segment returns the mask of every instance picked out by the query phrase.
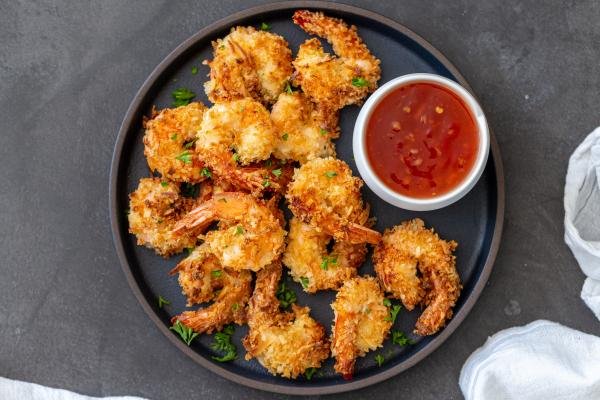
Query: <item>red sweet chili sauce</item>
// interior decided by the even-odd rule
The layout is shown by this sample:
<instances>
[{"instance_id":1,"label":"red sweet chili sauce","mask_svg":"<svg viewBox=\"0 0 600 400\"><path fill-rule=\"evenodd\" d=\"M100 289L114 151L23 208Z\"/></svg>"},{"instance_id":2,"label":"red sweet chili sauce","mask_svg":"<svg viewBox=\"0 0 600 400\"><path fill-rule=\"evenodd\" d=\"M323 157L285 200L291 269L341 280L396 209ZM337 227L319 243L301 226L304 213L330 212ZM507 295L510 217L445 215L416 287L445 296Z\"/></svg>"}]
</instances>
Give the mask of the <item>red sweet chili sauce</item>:
<instances>
[{"instance_id":1,"label":"red sweet chili sauce","mask_svg":"<svg viewBox=\"0 0 600 400\"><path fill-rule=\"evenodd\" d=\"M366 148L369 161L377 176L392 190L407 196L417 198L431 198L449 192L461 183L469 173L476 159L479 145L478 128L474 118L462 100L447 88L431 83L415 83L398 88L386 96L375 108L368 122L366 137Z\"/></svg>"}]
</instances>

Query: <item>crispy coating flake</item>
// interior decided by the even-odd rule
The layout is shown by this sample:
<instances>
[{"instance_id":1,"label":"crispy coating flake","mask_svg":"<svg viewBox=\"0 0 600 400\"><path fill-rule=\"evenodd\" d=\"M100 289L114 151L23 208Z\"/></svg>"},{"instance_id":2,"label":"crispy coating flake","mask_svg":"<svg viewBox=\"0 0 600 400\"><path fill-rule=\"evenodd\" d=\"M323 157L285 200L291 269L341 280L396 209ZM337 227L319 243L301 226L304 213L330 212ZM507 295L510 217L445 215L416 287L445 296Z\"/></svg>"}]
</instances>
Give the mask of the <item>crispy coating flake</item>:
<instances>
[{"instance_id":1,"label":"crispy coating flake","mask_svg":"<svg viewBox=\"0 0 600 400\"><path fill-rule=\"evenodd\" d=\"M252 292L252 274L248 271L233 271L223 268L205 243L198 247L170 273L179 273L179 282L188 300L187 305L190 306L194 304L214 300L210 306L193 311L186 311L173 318L174 322L178 320L198 333L210 333L216 330L220 331L225 325L233 322L240 325L246 322L246 307Z\"/></svg>"},{"instance_id":2,"label":"crispy coating flake","mask_svg":"<svg viewBox=\"0 0 600 400\"><path fill-rule=\"evenodd\" d=\"M226 268L237 271L246 269L258 271L278 258L283 251L286 231L281 227L280 221L266 202L257 199L248 194L235 192L226 192L214 195L211 199L188 213L174 228L174 232L181 234L206 227L215 221L220 221L219 229L210 231L205 236L205 242L221 264Z\"/></svg>"},{"instance_id":3,"label":"crispy coating flake","mask_svg":"<svg viewBox=\"0 0 600 400\"><path fill-rule=\"evenodd\" d=\"M183 235L173 235L172 230L177 222L189 211L195 206L195 200L181 196L179 186L175 183L157 178L143 178L139 182L138 187L130 196L128 220L129 224L129 232L135 235L137 239L137 244L153 248L158 254L166 257L182 251L186 248L194 247L197 240L198 230L190 230Z\"/></svg>"},{"instance_id":4,"label":"crispy coating flake","mask_svg":"<svg viewBox=\"0 0 600 400\"><path fill-rule=\"evenodd\" d=\"M306 292L313 293L319 290L338 289L343 283L356 275L358 269L365 259L367 248L365 244L351 244L339 241L334 241L330 252L327 247L333 240L330 235L323 233L293 217L290 222L287 248L284 253L283 262L289 268L290 274L296 282L302 282L302 278L306 278L303 287Z\"/></svg>"},{"instance_id":5,"label":"crispy coating flake","mask_svg":"<svg viewBox=\"0 0 600 400\"><path fill-rule=\"evenodd\" d=\"M380 347L387 336L392 324L388 317L389 313L388 307L384 306L384 295L375 278L368 276L363 277L356 277L345 282L337 294L336 299L332 305L335 317L332 332L332 354L336 359L334 370L348 379L352 377L356 358L364 356L368 352Z\"/></svg>"},{"instance_id":6,"label":"crispy coating flake","mask_svg":"<svg viewBox=\"0 0 600 400\"><path fill-rule=\"evenodd\" d=\"M194 102L188 105L170 109L164 109L159 112L154 112L151 118L144 122L145 130L144 141L144 153L151 171L157 171L167 179L178 182L199 182L205 179L201 172L203 165L198 158L193 145L199 127L206 109L202 103Z\"/></svg>"},{"instance_id":7,"label":"crispy coating flake","mask_svg":"<svg viewBox=\"0 0 600 400\"><path fill-rule=\"evenodd\" d=\"M286 197L289 203L289 207L296 217L318 230L329 234L337 240L352 243L377 243L381 239L381 234L362 225L359 221L366 221L370 209L363 203L360 192L363 183L360 179L352 176L352 172L346 163L333 157L328 158L311 160L296 170L293 180L289 185Z\"/></svg>"},{"instance_id":8,"label":"crispy coating flake","mask_svg":"<svg viewBox=\"0 0 600 400\"><path fill-rule=\"evenodd\" d=\"M391 293L394 298L400 299L408 310L412 310L416 305L425 305L426 307L416 324L415 333L421 335L430 335L439 331L452 316L452 310L460 294L461 288L460 279L457 272L453 252L457 245L454 241L444 241L432 230L426 229L422 220L414 219L405 222L385 232L381 243L375 248L373 260L376 273L385 291Z\"/></svg>"},{"instance_id":9,"label":"crispy coating flake","mask_svg":"<svg viewBox=\"0 0 600 400\"><path fill-rule=\"evenodd\" d=\"M274 153L277 158L284 159L290 159L304 163L310 159L335 156L335 149L331 139L339 136L338 118L337 111L326 115L315 107L301 92L281 93L271 112L271 117L276 128L278 135Z\"/></svg>"},{"instance_id":10,"label":"crispy coating flake","mask_svg":"<svg viewBox=\"0 0 600 400\"><path fill-rule=\"evenodd\" d=\"M292 305L292 312L284 312L280 311L276 293L282 270L281 262L277 261L258 272L254 292L250 301L248 317L249 332L242 342L247 351L246 360L256 358L270 373L287 378L295 378L309 368L319 368L324 360L329 356L329 345L324 327L309 316L310 308Z\"/></svg>"},{"instance_id":11,"label":"crispy coating flake","mask_svg":"<svg viewBox=\"0 0 600 400\"><path fill-rule=\"evenodd\" d=\"M332 46L336 56L325 53L320 41L316 38L309 39L300 46L297 56L293 63L296 72L294 82L302 88L309 98L325 109L336 110L351 104L360 104L366 95L375 90L381 73L379 60L371 54L369 50L358 35L355 26L349 26L342 20L325 16L323 13L304 10L295 11L293 18L294 23L310 34L325 38Z\"/></svg>"},{"instance_id":12,"label":"crispy coating flake","mask_svg":"<svg viewBox=\"0 0 600 400\"><path fill-rule=\"evenodd\" d=\"M212 103L250 97L267 104L272 104L283 90L292 73L292 61L291 52L285 39L277 34L257 30L251 27L234 27L226 37L213 42L214 57L212 61L204 61L210 68L210 80L205 83L205 92Z\"/></svg>"}]
</instances>

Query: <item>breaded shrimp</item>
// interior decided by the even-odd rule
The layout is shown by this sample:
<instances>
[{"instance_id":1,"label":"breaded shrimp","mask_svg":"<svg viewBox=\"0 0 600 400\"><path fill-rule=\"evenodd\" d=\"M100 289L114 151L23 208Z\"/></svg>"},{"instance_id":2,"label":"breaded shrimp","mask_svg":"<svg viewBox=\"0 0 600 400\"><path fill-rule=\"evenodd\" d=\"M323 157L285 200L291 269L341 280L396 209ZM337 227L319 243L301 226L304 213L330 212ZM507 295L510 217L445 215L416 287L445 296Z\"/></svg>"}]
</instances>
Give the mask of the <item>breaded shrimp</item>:
<instances>
[{"instance_id":1,"label":"breaded shrimp","mask_svg":"<svg viewBox=\"0 0 600 400\"><path fill-rule=\"evenodd\" d=\"M193 228L182 235L173 235L172 230L177 222L189 211L193 208L196 203L193 199L184 197L180 195L179 185L159 178L141 178L138 187L130 196L128 220L129 224L129 232L135 235L137 239L137 244L152 248L160 255L167 257L173 254L181 252L186 248L195 247L199 230Z\"/></svg>"},{"instance_id":2,"label":"breaded shrimp","mask_svg":"<svg viewBox=\"0 0 600 400\"><path fill-rule=\"evenodd\" d=\"M427 306L417 321L415 333L421 335L430 335L436 333L452 315L452 310L460 294L461 288L460 279L457 272L453 252L457 245L454 241L447 242L441 239L433 230L426 229L422 220L414 219L405 222L384 233L382 241L375 249L373 259L375 270L384 290L391 293L393 297L401 300L405 307L409 310L420 304Z\"/></svg>"},{"instance_id":3,"label":"breaded shrimp","mask_svg":"<svg viewBox=\"0 0 600 400\"><path fill-rule=\"evenodd\" d=\"M282 252L284 247L285 232L281 226L279 219L275 216L266 202L255 198L248 194L233 192L214 194L212 198L190 212L176 224L173 231L180 234L204 228L216 221L220 221L219 229L208 232L205 236L205 242L221 264L226 268L237 271L248 269L258 271L278 258Z\"/></svg>"},{"instance_id":4,"label":"breaded shrimp","mask_svg":"<svg viewBox=\"0 0 600 400\"><path fill-rule=\"evenodd\" d=\"M276 261L258 272L254 292L251 298L248 310L248 319L249 333L242 341L247 351L246 360L256 358L270 373L288 378L295 378L309 368L319 368L324 360L329 357L329 345L324 327L309 316L310 308L292 305L292 312L284 312L280 311L276 293L282 270L281 261Z\"/></svg>"},{"instance_id":5,"label":"breaded shrimp","mask_svg":"<svg viewBox=\"0 0 600 400\"><path fill-rule=\"evenodd\" d=\"M356 277L345 282L336 295L336 299L332 305L335 317L332 332L332 354L336 359L334 369L346 379L351 379L356 358L364 356L368 352L380 347L387 336L392 325L388 307L384 305L384 295L375 278L368 276L363 277Z\"/></svg>"},{"instance_id":6,"label":"breaded shrimp","mask_svg":"<svg viewBox=\"0 0 600 400\"><path fill-rule=\"evenodd\" d=\"M273 155L280 159L289 159L304 163L310 159L322 157L335 156L335 149L331 139L339 136L338 118L337 111L327 115L315 108L314 104L307 99L305 95L299 92L282 93L272 108L271 117L276 128L278 135Z\"/></svg>"},{"instance_id":7,"label":"breaded shrimp","mask_svg":"<svg viewBox=\"0 0 600 400\"><path fill-rule=\"evenodd\" d=\"M293 63L296 72L294 83L300 86L310 99L326 109L337 110L347 105L354 104L360 104L366 95L377 88L377 83L380 78L380 61L374 57L358 35L355 25L350 27L342 20L325 16L323 13L304 10L294 12L293 21L308 33L325 38L332 46L337 57L324 52L320 41L316 38L305 41L300 47L296 58Z\"/></svg>"},{"instance_id":8,"label":"breaded shrimp","mask_svg":"<svg viewBox=\"0 0 600 400\"><path fill-rule=\"evenodd\" d=\"M352 176L352 172L346 163L334 158L328 158L311 160L296 170L293 180L289 185L286 195L290 209L296 217L319 231L329 234L337 240L353 244L360 243L378 243L381 238L381 234L362 225L359 221L366 221L369 213L369 207L363 203L360 192L363 182L358 178Z\"/></svg>"},{"instance_id":9,"label":"breaded shrimp","mask_svg":"<svg viewBox=\"0 0 600 400\"><path fill-rule=\"evenodd\" d=\"M205 83L205 90L209 99L214 103L247 97L251 97L266 104L272 104L283 90L292 73L291 52L285 39L277 34L257 30L251 27L234 27L229 35L212 43L214 54L214 60L203 62L210 66L210 80Z\"/></svg>"},{"instance_id":10,"label":"breaded shrimp","mask_svg":"<svg viewBox=\"0 0 600 400\"><path fill-rule=\"evenodd\" d=\"M205 179L201 172L203 165L197 157L194 147L194 141L206 108L202 103L194 102L188 105L170 109L164 109L159 112L153 111L152 117L144 122L145 134L143 139L144 145L144 151L149 167L153 171L157 171L166 179L178 182L199 182Z\"/></svg>"},{"instance_id":11,"label":"breaded shrimp","mask_svg":"<svg viewBox=\"0 0 600 400\"><path fill-rule=\"evenodd\" d=\"M330 252L327 245L333 240L330 235L323 233L293 217L289 223L288 243L283 258L283 262L290 269L290 274L295 281L303 283L303 287L306 292L313 293L319 290L337 289L346 281L355 276L360 265L364 262L367 251L366 244L351 244L335 240Z\"/></svg>"},{"instance_id":12,"label":"breaded shrimp","mask_svg":"<svg viewBox=\"0 0 600 400\"><path fill-rule=\"evenodd\" d=\"M252 292L251 286L252 278L250 271L233 271L223 268L219 263L215 256L211 254L207 245L203 244L198 247L170 273L179 273L179 281L188 300L187 306L199 303L215 300L210 306L193 311L186 311L173 318L173 322L178 320L198 333L210 333L214 330L221 330L224 325L234 322L241 325L246 322L246 307Z\"/></svg>"}]
</instances>

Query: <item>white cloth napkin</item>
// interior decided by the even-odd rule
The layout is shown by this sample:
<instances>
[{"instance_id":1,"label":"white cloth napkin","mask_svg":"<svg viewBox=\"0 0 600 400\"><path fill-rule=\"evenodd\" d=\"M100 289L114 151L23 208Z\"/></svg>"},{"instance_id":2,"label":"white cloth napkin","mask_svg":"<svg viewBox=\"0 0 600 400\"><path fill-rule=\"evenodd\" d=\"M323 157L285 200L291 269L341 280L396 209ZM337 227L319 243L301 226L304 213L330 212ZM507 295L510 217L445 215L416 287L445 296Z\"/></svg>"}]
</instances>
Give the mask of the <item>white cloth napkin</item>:
<instances>
[{"instance_id":1,"label":"white cloth napkin","mask_svg":"<svg viewBox=\"0 0 600 400\"><path fill-rule=\"evenodd\" d=\"M570 248L584 273L588 277L585 282L580 296L600 320L600 126L586 137L571 156L566 177L564 199L565 217L564 221L565 229L565 242Z\"/></svg>"},{"instance_id":2,"label":"white cloth napkin","mask_svg":"<svg viewBox=\"0 0 600 400\"><path fill-rule=\"evenodd\" d=\"M466 400L545 400L556 399L565 400L600 399L600 338L571 329L554 322L539 320L522 327L511 328L498 332L468 358L460 373L459 384Z\"/></svg>"},{"instance_id":3,"label":"white cloth napkin","mask_svg":"<svg viewBox=\"0 0 600 400\"><path fill-rule=\"evenodd\" d=\"M51 388L32 383L29 383L0 377L0 399L3 400L91 400L100 398L81 395L65 390ZM145 400L138 397L127 397L109 397L101 398L104 400Z\"/></svg>"}]
</instances>

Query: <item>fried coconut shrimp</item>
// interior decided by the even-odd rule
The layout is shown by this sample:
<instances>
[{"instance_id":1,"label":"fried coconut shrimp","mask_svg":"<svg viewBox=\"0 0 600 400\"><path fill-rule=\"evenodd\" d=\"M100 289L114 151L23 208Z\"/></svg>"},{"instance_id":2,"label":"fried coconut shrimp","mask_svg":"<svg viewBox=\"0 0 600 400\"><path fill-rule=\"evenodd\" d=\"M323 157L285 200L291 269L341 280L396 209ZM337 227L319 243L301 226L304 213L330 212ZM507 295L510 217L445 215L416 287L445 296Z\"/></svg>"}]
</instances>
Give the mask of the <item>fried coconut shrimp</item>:
<instances>
[{"instance_id":1,"label":"fried coconut shrimp","mask_svg":"<svg viewBox=\"0 0 600 400\"><path fill-rule=\"evenodd\" d=\"M206 108L202 103L194 102L188 105L170 109L164 109L157 113L153 112L152 117L144 122L145 130L144 141L144 153L151 171L158 171L164 178L178 182L199 182L205 179L201 172L203 165L198 159L193 146L194 141Z\"/></svg>"},{"instance_id":2,"label":"fried coconut shrimp","mask_svg":"<svg viewBox=\"0 0 600 400\"><path fill-rule=\"evenodd\" d=\"M246 360L256 358L270 373L288 378L294 378L303 373L309 368L319 368L321 364L329 355L329 345L324 327L309 316L309 307L302 307L292 304L292 312L284 312L280 311L276 293L282 270L281 262L277 261L258 272L255 288L249 304L248 315L249 332L242 342L247 351Z\"/></svg>"},{"instance_id":3,"label":"fried coconut shrimp","mask_svg":"<svg viewBox=\"0 0 600 400\"><path fill-rule=\"evenodd\" d=\"M319 290L332 289L338 289L343 283L356 275L357 270L364 260L367 252L366 244L351 244L340 241L334 241L331 236L316 229L294 217L290 220L288 242L283 258L283 262L289 269L291 275L296 282L303 282L303 287L306 292L313 293ZM333 246L329 252L328 245L333 241Z\"/></svg>"},{"instance_id":4,"label":"fried coconut shrimp","mask_svg":"<svg viewBox=\"0 0 600 400\"><path fill-rule=\"evenodd\" d=\"M345 282L336 295L336 299L332 305L334 312L334 324L332 332L332 342L331 346L332 354L336 359L334 370L349 380L352 376L356 358L364 356L366 352L374 350L382 345L388 334L392 324L389 318L389 309L384 304L384 295L375 278L368 276L364 277L356 277Z\"/></svg>"},{"instance_id":5,"label":"fried coconut shrimp","mask_svg":"<svg viewBox=\"0 0 600 400\"><path fill-rule=\"evenodd\" d=\"M330 157L322 159L315 159L306 163L296 170L293 180L289 185L286 197L289 203L289 207L296 217L319 231L333 236L336 240L353 244L362 243L378 243L381 238L381 234L362 225L360 221L366 221L369 213L369 208L363 203L360 192L363 183L360 179L352 176L352 172L346 162Z\"/></svg>"},{"instance_id":6,"label":"fried coconut shrimp","mask_svg":"<svg viewBox=\"0 0 600 400\"><path fill-rule=\"evenodd\" d=\"M282 93L272 108L271 117L278 133L278 136L274 152L275 156L280 159L289 159L304 163L311 159L331 156L335 156L335 150L331 139L339 137L338 119L337 112L329 114L317 109L300 91L291 93Z\"/></svg>"},{"instance_id":7,"label":"fried coconut shrimp","mask_svg":"<svg viewBox=\"0 0 600 400\"><path fill-rule=\"evenodd\" d=\"M336 56L324 52L321 42L316 38L305 41L300 47L296 58L293 63L296 72L294 83L300 86L310 99L326 109L337 110L347 105L360 103L365 96L376 89L381 72L378 59L374 57L358 35L355 25L350 27L342 20L325 16L323 13L300 10L293 15L293 21L306 32L324 38L331 44Z\"/></svg>"},{"instance_id":8,"label":"fried coconut shrimp","mask_svg":"<svg viewBox=\"0 0 600 400\"><path fill-rule=\"evenodd\" d=\"M129 224L129 232L136 236L138 245L143 245L154 249L158 254L166 257L182 251L187 248L196 246L197 235L200 231L196 229L189 230L184 235L174 235L172 230L177 222L189 211L194 207L195 203L193 199L183 197L177 184L156 178L141 178L138 187L130 196L128 220Z\"/></svg>"},{"instance_id":9,"label":"fried coconut shrimp","mask_svg":"<svg viewBox=\"0 0 600 400\"><path fill-rule=\"evenodd\" d=\"M382 241L375 249L373 260L376 273L385 291L391 293L394 298L400 299L406 308L410 311L420 304L427 306L416 323L415 333L421 335L430 335L436 333L452 315L452 309L458 299L461 288L460 279L456 270L455 259L453 252L457 245L454 241L444 241L432 230L426 229L422 220L414 219L405 222L384 233Z\"/></svg>"},{"instance_id":10,"label":"fried coconut shrimp","mask_svg":"<svg viewBox=\"0 0 600 400\"><path fill-rule=\"evenodd\" d=\"M183 235L187 232L205 228L215 221L220 221L219 229L210 231L205 235L205 243L221 265L234 271L249 270L258 271L278 258L283 251L285 235L285 231L281 226L279 218L273 213L269 204L248 194L233 192L217 193L212 198L191 211L175 225L174 232Z\"/></svg>"},{"instance_id":11,"label":"fried coconut shrimp","mask_svg":"<svg viewBox=\"0 0 600 400\"><path fill-rule=\"evenodd\" d=\"M198 333L210 333L214 330L221 330L224 325L234 322L238 324L246 323L246 307L252 292L251 284L253 279L250 271L233 271L223 268L215 256L210 251L206 244L202 244L172 270L170 274L179 273L179 282L187 299L187 306L215 300L210 306L193 311L186 311L174 318L174 322L178 320Z\"/></svg>"},{"instance_id":12,"label":"fried coconut shrimp","mask_svg":"<svg viewBox=\"0 0 600 400\"><path fill-rule=\"evenodd\" d=\"M210 68L210 79L205 85L205 90L209 99L214 103L247 97L251 97L267 104L272 104L283 90L292 73L292 63L291 52L285 39L277 34L257 30L251 27L236 27L224 38L213 42L214 57L212 61L204 61Z\"/></svg>"}]
</instances>

